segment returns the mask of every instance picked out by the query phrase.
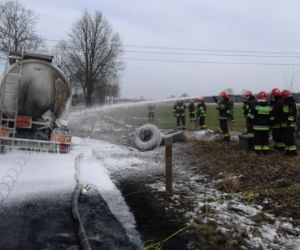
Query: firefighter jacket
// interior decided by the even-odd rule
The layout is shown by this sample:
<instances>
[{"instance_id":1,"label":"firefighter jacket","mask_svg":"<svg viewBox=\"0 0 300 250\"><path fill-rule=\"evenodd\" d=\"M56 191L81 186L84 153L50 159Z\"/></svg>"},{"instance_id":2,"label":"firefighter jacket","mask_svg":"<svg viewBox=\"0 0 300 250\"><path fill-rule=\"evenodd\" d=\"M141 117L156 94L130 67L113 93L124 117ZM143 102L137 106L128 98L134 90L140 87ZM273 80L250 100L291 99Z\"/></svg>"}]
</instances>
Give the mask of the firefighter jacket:
<instances>
[{"instance_id":1,"label":"firefighter jacket","mask_svg":"<svg viewBox=\"0 0 300 250\"><path fill-rule=\"evenodd\" d=\"M276 96L270 100L270 106L271 104L274 119L272 123L272 128L280 128L281 119L283 110L283 101L282 97L278 96Z\"/></svg>"},{"instance_id":2,"label":"firefighter jacket","mask_svg":"<svg viewBox=\"0 0 300 250\"><path fill-rule=\"evenodd\" d=\"M255 105L256 100L254 96L252 96L250 97L244 101L243 105L242 109L243 107L243 113L245 118L247 118L248 114L253 106Z\"/></svg>"},{"instance_id":3,"label":"firefighter jacket","mask_svg":"<svg viewBox=\"0 0 300 250\"><path fill-rule=\"evenodd\" d=\"M224 119L228 120L232 118L232 105L229 99L227 98L225 98L218 102L218 105L216 109L219 111L219 119L223 120Z\"/></svg>"},{"instance_id":4,"label":"firefighter jacket","mask_svg":"<svg viewBox=\"0 0 300 250\"><path fill-rule=\"evenodd\" d=\"M295 100L293 97L289 97L289 98L283 100L283 106L280 121L281 127L293 127L293 129L296 125L297 111Z\"/></svg>"},{"instance_id":5,"label":"firefighter jacket","mask_svg":"<svg viewBox=\"0 0 300 250\"><path fill-rule=\"evenodd\" d=\"M272 121L274 120L272 109L271 105L266 101L262 100L258 100L254 106L252 107L248 115L248 116L252 121L253 119L253 129L259 131L267 131L270 129Z\"/></svg>"},{"instance_id":6,"label":"firefighter jacket","mask_svg":"<svg viewBox=\"0 0 300 250\"><path fill-rule=\"evenodd\" d=\"M184 117L185 115L186 109L186 105L183 103L176 103L173 108L174 117L175 116L180 117Z\"/></svg>"},{"instance_id":7,"label":"firefighter jacket","mask_svg":"<svg viewBox=\"0 0 300 250\"><path fill-rule=\"evenodd\" d=\"M204 103L198 103L196 107L196 111L197 117L205 117L206 115L206 109L207 111L206 104Z\"/></svg>"},{"instance_id":8,"label":"firefighter jacket","mask_svg":"<svg viewBox=\"0 0 300 250\"><path fill-rule=\"evenodd\" d=\"M188 106L189 113L194 113L195 111L195 105L192 101Z\"/></svg>"}]
</instances>

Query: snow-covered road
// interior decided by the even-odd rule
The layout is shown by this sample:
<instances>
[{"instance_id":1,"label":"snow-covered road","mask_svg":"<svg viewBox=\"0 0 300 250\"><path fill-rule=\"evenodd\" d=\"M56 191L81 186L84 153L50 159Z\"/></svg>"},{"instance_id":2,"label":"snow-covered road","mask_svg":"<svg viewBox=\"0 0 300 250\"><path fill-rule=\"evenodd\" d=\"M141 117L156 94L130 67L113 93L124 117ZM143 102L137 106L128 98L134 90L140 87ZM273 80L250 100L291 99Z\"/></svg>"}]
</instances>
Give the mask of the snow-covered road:
<instances>
[{"instance_id":1,"label":"snow-covered road","mask_svg":"<svg viewBox=\"0 0 300 250\"><path fill-rule=\"evenodd\" d=\"M128 154L129 150L101 141L77 138L73 138L73 146L70 154L57 154L26 152L8 152L0 156L0 198L2 202L1 211L2 215L12 216L11 221L15 215L10 211L21 207L29 201L36 200L52 199L55 206L59 203L70 207L70 199L75 187L75 159L78 155L82 155L79 169L80 173L79 178L80 182L83 186L88 185L97 190L106 202L112 212L122 225L131 241L140 247L141 243L139 235L135 229L135 221L120 192L110 178L107 168L128 163ZM6 219L7 226L4 222L0 226L1 232L14 226ZM118 157L112 157L112 151L117 152L124 152L123 156L119 154ZM132 157L129 161L135 162L139 162L139 159ZM6 245L1 245L4 241L0 240L0 248L5 249ZM25 233L23 230L14 230L15 234L19 232ZM52 208L49 208L49 213L51 213ZM19 234L13 236L19 238ZM57 207L53 207L54 212ZM21 227L20 223L16 223ZM31 218L26 219L31 221Z\"/></svg>"}]
</instances>

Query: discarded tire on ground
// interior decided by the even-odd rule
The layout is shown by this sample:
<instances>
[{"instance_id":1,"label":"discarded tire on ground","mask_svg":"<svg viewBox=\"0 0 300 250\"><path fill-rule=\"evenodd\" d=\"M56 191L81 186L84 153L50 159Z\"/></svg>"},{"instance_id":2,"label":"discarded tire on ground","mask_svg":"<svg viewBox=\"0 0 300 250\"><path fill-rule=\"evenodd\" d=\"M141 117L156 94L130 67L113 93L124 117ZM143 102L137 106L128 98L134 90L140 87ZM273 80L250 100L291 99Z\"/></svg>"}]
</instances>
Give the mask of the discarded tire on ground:
<instances>
[{"instance_id":1,"label":"discarded tire on ground","mask_svg":"<svg viewBox=\"0 0 300 250\"><path fill-rule=\"evenodd\" d=\"M134 136L134 143L137 148L143 151L145 151L153 149L157 147L161 144L162 136L162 135L159 129L155 126L151 124L146 124L138 128Z\"/></svg>"}]
</instances>

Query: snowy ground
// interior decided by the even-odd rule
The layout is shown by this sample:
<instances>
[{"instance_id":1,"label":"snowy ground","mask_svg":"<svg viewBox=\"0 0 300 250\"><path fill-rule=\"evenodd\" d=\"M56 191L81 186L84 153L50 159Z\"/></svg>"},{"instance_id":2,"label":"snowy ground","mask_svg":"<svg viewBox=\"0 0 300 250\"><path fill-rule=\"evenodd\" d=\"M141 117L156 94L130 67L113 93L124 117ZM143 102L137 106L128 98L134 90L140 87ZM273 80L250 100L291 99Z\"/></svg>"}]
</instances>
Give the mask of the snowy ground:
<instances>
[{"instance_id":1,"label":"snowy ground","mask_svg":"<svg viewBox=\"0 0 300 250\"><path fill-rule=\"evenodd\" d=\"M174 161L175 168L174 173L175 177L174 182L175 193L180 194L172 196L172 202L166 205L165 209L177 210L180 214L184 213L187 221L192 227L196 227L200 217L202 223L214 224L220 233L229 234L234 239L241 241L239 248L243 249L291 249L296 250L300 249L300 227L294 226L290 218L277 218L270 214L264 213L261 206L246 202L237 195L232 195L218 191L216 187L217 183L210 183L205 176L195 175L193 168L197 168L197 166L191 166L183 155L179 153L179 155ZM126 148L121 149L116 146L111 146L111 148L101 147L95 147L94 151L97 156L102 160L103 164L108 166L112 176L118 181L126 179L144 177L153 179L152 184L148 186L155 192L164 190L163 174L164 170L163 164L164 148L159 148L150 152L131 152ZM79 132L88 134L93 137L102 138L103 134L107 136L112 135L109 139L122 143L130 141L130 136L134 131L134 124L127 124L123 121L115 121L109 114L109 110L113 110L113 106L108 109L99 107L88 111L81 111L73 113L69 118L74 127L80 128ZM188 135L189 140L198 139L212 139L215 135L198 133ZM87 125L85 128L78 126L83 120L88 121L92 121L92 126ZM189 206L183 206L182 199L189 200ZM257 222L256 219L262 215L265 219L261 222ZM194 243L190 244L191 249L196 248ZM120 156L124 160L121 162L117 160ZM174 152L177 147L183 147L185 145L175 146Z\"/></svg>"},{"instance_id":2,"label":"snowy ground","mask_svg":"<svg viewBox=\"0 0 300 250\"><path fill-rule=\"evenodd\" d=\"M70 154L50 154L44 153L10 152L0 156L0 198L1 212L29 200L55 196L61 199L65 199L65 194L71 194L75 186L75 157L82 155L80 163L80 182L98 190L115 216L123 225L129 238L137 245L141 246L141 239L135 228L135 220L115 183L133 179L137 181L150 180L149 188L155 192L164 192L164 148L160 147L150 152L140 152L127 146L122 146L116 142L131 146L130 141L135 126L116 120L109 115L109 109L95 108L91 110L85 110L71 113L67 118L70 122L73 132L84 137L90 136L84 139L77 137L73 138L73 146ZM183 215L184 221L190 225L190 233L201 224L214 224L220 234L228 234L234 239L242 239L239 249L287 249L298 250L300 245L300 228L293 226L289 218L276 218L272 215L263 213L261 206L245 202L236 195L231 195L217 190L216 183L212 183L203 175L195 175L193 170L196 166L188 165L184 155L175 153L185 144L174 144L174 153L178 156L174 158L174 187L175 195L167 202L162 200L165 210L172 210ZM255 222L255 217L262 214L269 220L260 223ZM191 241L188 249L198 249L197 244ZM188 201L188 205L184 205L183 201ZM99 139L90 139L90 137Z\"/></svg>"},{"instance_id":3,"label":"snowy ground","mask_svg":"<svg viewBox=\"0 0 300 250\"><path fill-rule=\"evenodd\" d=\"M89 185L99 191L111 210L124 227L130 239L138 245L141 245L140 237L135 228L135 221L119 191L110 179L108 169L111 164L128 162L127 156L124 160L119 156L113 163L108 155L102 155L98 156L94 153L97 148L111 148L115 145L102 141L97 141L77 138L73 138L73 146L70 154L55 154L27 152L8 152L0 156L1 157L0 170L0 188L1 208L5 209L22 204L28 200L38 200L47 197L58 197L61 195L63 200L65 193L73 194L75 186L75 159L78 155L82 155L80 163L80 183L84 186ZM138 159L133 158L128 161L136 162ZM2 245L1 249L6 247Z\"/></svg>"}]
</instances>

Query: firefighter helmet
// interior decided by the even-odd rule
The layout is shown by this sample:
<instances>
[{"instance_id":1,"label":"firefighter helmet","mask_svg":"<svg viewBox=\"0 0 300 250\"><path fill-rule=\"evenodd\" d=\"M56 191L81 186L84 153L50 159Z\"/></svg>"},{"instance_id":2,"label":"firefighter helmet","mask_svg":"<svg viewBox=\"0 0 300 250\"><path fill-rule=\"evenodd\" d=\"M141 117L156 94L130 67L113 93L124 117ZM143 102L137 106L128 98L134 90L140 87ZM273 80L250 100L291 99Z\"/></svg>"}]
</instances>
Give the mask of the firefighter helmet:
<instances>
[{"instance_id":1,"label":"firefighter helmet","mask_svg":"<svg viewBox=\"0 0 300 250\"><path fill-rule=\"evenodd\" d=\"M266 93L267 92L262 91L258 93L257 98L260 100L266 100L268 97Z\"/></svg>"},{"instance_id":2,"label":"firefighter helmet","mask_svg":"<svg viewBox=\"0 0 300 250\"><path fill-rule=\"evenodd\" d=\"M273 88L275 89L272 89L271 94L273 97L280 96L281 95L281 91L277 88Z\"/></svg>"},{"instance_id":3,"label":"firefighter helmet","mask_svg":"<svg viewBox=\"0 0 300 250\"><path fill-rule=\"evenodd\" d=\"M246 91L245 93L245 97L248 98L252 97L253 95L254 94L250 91Z\"/></svg>"},{"instance_id":4,"label":"firefighter helmet","mask_svg":"<svg viewBox=\"0 0 300 250\"><path fill-rule=\"evenodd\" d=\"M225 99L228 98L229 98L228 92L224 91L223 90L220 94L220 97Z\"/></svg>"},{"instance_id":5,"label":"firefighter helmet","mask_svg":"<svg viewBox=\"0 0 300 250\"><path fill-rule=\"evenodd\" d=\"M283 90L281 93L282 97L285 99L286 99L292 96L291 92L288 90Z\"/></svg>"}]
</instances>

